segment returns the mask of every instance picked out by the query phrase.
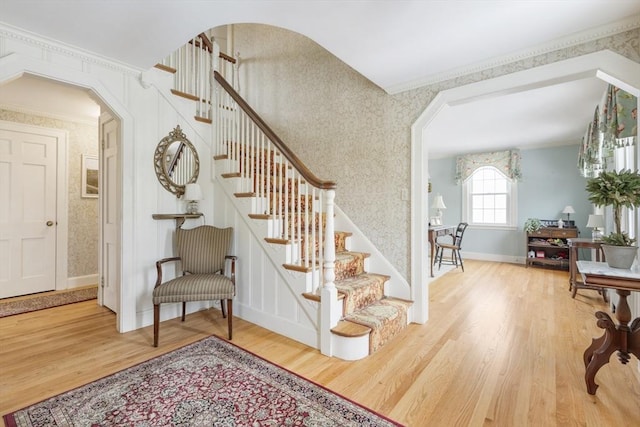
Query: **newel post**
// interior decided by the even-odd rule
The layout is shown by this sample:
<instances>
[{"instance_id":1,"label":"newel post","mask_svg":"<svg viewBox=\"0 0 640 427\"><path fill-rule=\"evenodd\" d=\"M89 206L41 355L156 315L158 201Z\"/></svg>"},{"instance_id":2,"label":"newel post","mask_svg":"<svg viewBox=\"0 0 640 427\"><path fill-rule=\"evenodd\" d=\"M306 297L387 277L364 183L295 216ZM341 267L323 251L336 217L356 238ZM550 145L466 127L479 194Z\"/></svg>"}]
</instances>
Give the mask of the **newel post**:
<instances>
[{"instance_id":1,"label":"newel post","mask_svg":"<svg viewBox=\"0 0 640 427\"><path fill-rule=\"evenodd\" d=\"M326 203L325 207L326 219L326 227L324 249L324 282L321 289L321 295L320 345L321 353L328 356L333 356L331 329L337 325L341 314L337 298L337 290L335 286L335 246L334 223L334 206L335 190L331 189L326 191Z\"/></svg>"}]
</instances>

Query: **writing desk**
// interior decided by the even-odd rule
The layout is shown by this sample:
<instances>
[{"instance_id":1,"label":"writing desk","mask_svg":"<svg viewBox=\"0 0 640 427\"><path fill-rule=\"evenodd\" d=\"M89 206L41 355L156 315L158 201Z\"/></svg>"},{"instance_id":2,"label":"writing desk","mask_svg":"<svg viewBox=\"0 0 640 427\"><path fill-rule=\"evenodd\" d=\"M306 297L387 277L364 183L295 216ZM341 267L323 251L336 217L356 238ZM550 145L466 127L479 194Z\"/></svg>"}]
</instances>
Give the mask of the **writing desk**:
<instances>
[{"instance_id":1,"label":"writing desk","mask_svg":"<svg viewBox=\"0 0 640 427\"><path fill-rule=\"evenodd\" d=\"M609 362L610 356L617 351L619 361L624 364L628 362L632 353L640 360L640 317L636 318L630 325L631 313L627 298L631 291L640 291L640 270L637 266L630 270L610 268L605 262L583 261L576 261L577 269L582 275L584 283L604 288L614 289L620 298L616 310L615 316L618 321L617 326L607 313L600 311L596 312L597 326L605 330L604 334L599 338L592 340L592 344L586 349L583 357L586 369L585 378L588 393L594 395L598 386L594 380L595 375L602 366Z\"/></svg>"},{"instance_id":2,"label":"writing desk","mask_svg":"<svg viewBox=\"0 0 640 427\"><path fill-rule=\"evenodd\" d=\"M435 257L436 241L438 237L442 236L451 235L451 236L455 235L456 230L457 226L445 225L441 225L437 226L429 226L428 231L428 238L430 245L430 276L434 278L433 268Z\"/></svg>"}]
</instances>

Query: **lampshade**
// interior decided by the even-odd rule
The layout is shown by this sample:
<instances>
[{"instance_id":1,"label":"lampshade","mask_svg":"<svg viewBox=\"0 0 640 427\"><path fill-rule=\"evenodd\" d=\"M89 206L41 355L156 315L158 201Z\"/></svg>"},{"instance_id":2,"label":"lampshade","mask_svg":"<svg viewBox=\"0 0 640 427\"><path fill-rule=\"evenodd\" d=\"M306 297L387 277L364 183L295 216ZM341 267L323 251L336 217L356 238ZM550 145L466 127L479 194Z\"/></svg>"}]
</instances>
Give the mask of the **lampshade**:
<instances>
[{"instance_id":1,"label":"lampshade","mask_svg":"<svg viewBox=\"0 0 640 427\"><path fill-rule=\"evenodd\" d=\"M588 218L588 221L586 225L587 228L604 228L604 217L603 215L595 214L590 214Z\"/></svg>"},{"instance_id":2,"label":"lampshade","mask_svg":"<svg viewBox=\"0 0 640 427\"><path fill-rule=\"evenodd\" d=\"M574 208L570 205L566 206L562 212L564 214L574 214L575 212Z\"/></svg>"},{"instance_id":3,"label":"lampshade","mask_svg":"<svg viewBox=\"0 0 640 427\"><path fill-rule=\"evenodd\" d=\"M434 207L436 209L446 209L446 205L444 204L443 197L439 194L438 194L435 199L433 208Z\"/></svg>"},{"instance_id":4,"label":"lampshade","mask_svg":"<svg viewBox=\"0 0 640 427\"><path fill-rule=\"evenodd\" d=\"M202 199L202 192L200 187L199 184L193 183L185 185L185 191L183 196L183 200L192 201L197 201Z\"/></svg>"}]
</instances>

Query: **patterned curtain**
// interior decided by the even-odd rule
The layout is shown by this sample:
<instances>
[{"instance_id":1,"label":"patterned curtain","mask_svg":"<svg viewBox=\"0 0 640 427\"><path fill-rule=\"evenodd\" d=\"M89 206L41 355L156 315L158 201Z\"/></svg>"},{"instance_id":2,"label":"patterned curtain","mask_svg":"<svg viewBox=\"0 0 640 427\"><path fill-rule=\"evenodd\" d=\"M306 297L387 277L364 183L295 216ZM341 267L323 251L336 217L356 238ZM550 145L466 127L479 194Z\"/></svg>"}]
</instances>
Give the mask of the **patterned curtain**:
<instances>
[{"instance_id":1,"label":"patterned curtain","mask_svg":"<svg viewBox=\"0 0 640 427\"><path fill-rule=\"evenodd\" d=\"M521 159L519 150L509 150L503 151L463 155L456 158L456 174L455 179L458 184L463 182L472 175L475 170L481 167L488 166L493 166L499 170L512 180L518 180L522 178L520 164Z\"/></svg>"},{"instance_id":2,"label":"patterned curtain","mask_svg":"<svg viewBox=\"0 0 640 427\"><path fill-rule=\"evenodd\" d=\"M583 176L589 178L598 176L602 170L607 170L607 164L613 156L613 149L628 146L635 145L637 138L637 98L627 92L609 84L600 104L595 110L593 121L589 123L581 144L578 157L578 168Z\"/></svg>"},{"instance_id":3,"label":"patterned curtain","mask_svg":"<svg viewBox=\"0 0 640 427\"><path fill-rule=\"evenodd\" d=\"M605 169L605 149L603 145L603 135L600 131L599 122L600 115L598 106L596 106L593 121L588 124L587 129L583 138L582 143L579 149L578 163L578 167L583 177L592 178L598 176L601 171Z\"/></svg>"},{"instance_id":4,"label":"patterned curtain","mask_svg":"<svg viewBox=\"0 0 640 427\"><path fill-rule=\"evenodd\" d=\"M603 134L604 147L608 148L614 148L635 145L637 138L637 98L627 92L612 85L608 85L604 104L601 110L600 123L600 130Z\"/></svg>"}]
</instances>

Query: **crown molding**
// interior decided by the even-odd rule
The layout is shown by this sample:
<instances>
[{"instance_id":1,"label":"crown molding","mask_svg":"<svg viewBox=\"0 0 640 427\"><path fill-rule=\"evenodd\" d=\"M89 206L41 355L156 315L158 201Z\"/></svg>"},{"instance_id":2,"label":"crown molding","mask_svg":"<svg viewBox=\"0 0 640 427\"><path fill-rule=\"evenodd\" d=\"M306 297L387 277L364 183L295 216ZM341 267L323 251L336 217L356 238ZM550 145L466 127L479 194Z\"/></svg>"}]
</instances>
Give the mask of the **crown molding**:
<instances>
[{"instance_id":1,"label":"crown molding","mask_svg":"<svg viewBox=\"0 0 640 427\"><path fill-rule=\"evenodd\" d=\"M98 117L94 118L59 114L54 113L50 111L41 110L12 104L0 104L0 110L4 110L27 115L43 117L45 118L67 122L71 122L85 125L98 126Z\"/></svg>"},{"instance_id":2,"label":"crown molding","mask_svg":"<svg viewBox=\"0 0 640 427\"><path fill-rule=\"evenodd\" d=\"M577 33L526 49L506 55L492 58L488 60L449 70L445 72L423 77L406 83L392 86L387 88L387 92L392 95L402 92L432 85L457 78L495 68L559 50L565 49L635 29L640 28L640 14L616 22Z\"/></svg>"},{"instance_id":3,"label":"crown molding","mask_svg":"<svg viewBox=\"0 0 640 427\"><path fill-rule=\"evenodd\" d=\"M25 44L37 47L49 52L54 53L78 60L84 63L97 65L101 67L117 71L127 75L138 76L142 70L121 62L105 57L93 53L81 48L51 39L46 38L40 35L22 29L0 21L0 39L4 38L13 39ZM0 52L0 57L10 52Z\"/></svg>"}]
</instances>

